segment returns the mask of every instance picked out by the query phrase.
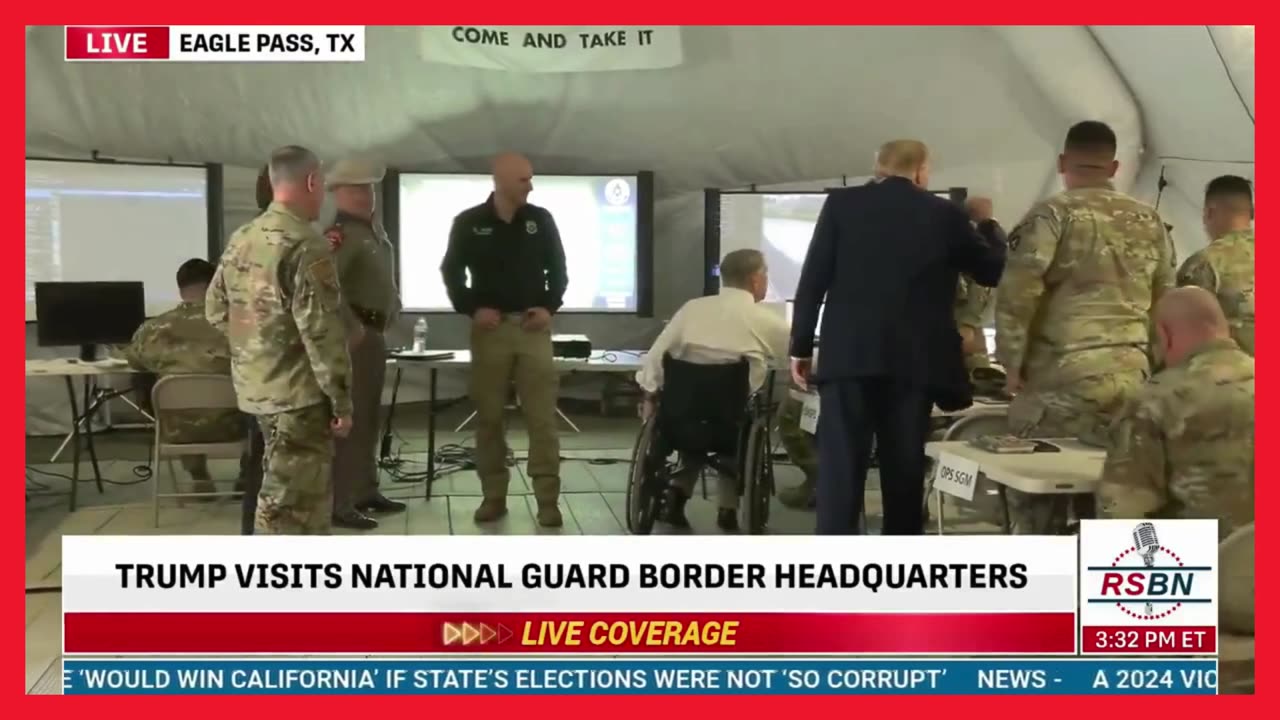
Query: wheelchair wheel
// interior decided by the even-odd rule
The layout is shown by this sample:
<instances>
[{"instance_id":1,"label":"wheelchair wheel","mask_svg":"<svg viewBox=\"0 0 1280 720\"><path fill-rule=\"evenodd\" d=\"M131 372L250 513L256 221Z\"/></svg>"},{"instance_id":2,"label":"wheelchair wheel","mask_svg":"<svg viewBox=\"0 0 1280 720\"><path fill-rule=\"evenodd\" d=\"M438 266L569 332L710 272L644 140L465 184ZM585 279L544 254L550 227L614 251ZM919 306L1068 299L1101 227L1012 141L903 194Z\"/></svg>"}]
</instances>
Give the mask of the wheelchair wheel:
<instances>
[{"instance_id":1,"label":"wheelchair wheel","mask_svg":"<svg viewBox=\"0 0 1280 720\"><path fill-rule=\"evenodd\" d=\"M772 466L767 429L763 422L755 422L749 429L745 443L744 462L740 465L743 490L741 501L743 519L742 526L746 533L752 535L761 535L766 533L768 524L770 505L774 489Z\"/></svg>"},{"instance_id":2,"label":"wheelchair wheel","mask_svg":"<svg viewBox=\"0 0 1280 720\"><path fill-rule=\"evenodd\" d=\"M660 505L661 498L659 484L654 476L659 473L661 469L652 457L656 422L652 418L644 423L633 450L630 473L625 502L627 530L633 534L646 535L651 533Z\"/></svg>"}]
</instances>

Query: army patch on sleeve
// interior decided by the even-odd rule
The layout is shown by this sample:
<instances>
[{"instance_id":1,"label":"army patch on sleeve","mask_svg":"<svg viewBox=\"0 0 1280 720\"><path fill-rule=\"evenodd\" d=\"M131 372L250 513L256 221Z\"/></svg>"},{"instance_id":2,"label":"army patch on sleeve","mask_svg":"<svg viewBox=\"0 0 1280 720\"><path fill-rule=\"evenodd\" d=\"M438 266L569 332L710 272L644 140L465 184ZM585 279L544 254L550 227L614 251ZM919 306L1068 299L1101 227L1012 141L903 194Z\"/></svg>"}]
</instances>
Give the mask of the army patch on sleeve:
<instances>
[{"instance_id":1,"label":"army patch on sleeve","mask_svg":"<svg viewBox=\"0 0 1280 720\"><path fill-rule=\"evenodd\" d=\"M307 268L306 272L311 281L320 287L336 291L340 288L335 265L330 258L325 257L310 264Z\"/></svg>"}]
</instances>

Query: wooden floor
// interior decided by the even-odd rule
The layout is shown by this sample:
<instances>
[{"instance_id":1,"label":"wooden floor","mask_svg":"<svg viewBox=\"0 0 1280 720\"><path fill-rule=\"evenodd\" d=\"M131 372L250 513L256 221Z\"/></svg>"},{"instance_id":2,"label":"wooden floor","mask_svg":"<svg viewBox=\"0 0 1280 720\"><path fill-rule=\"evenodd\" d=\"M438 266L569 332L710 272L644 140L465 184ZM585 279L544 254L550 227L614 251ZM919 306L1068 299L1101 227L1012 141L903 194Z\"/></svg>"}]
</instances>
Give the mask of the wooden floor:
<instances>
[{"instance_id":1,"label":"wooden floor","mask_svg":"<svg viewBox=\"0 0 1280 720\"><path fill-rule=\"evenodd\" d=\"M478 479L472 471L456 471L434 482L432 500L426 501L423 482L397 482L396 477L423 470L426 444L421 413L400 413L394 446L400 461L399 472L383 472L383 494L408 503L407 512L379 518L380 526L369 534L423 535L625 534L624 507L628 462L637 427L635 418L572 417L583 432L562 434L562 529L541 528L534 520L535 505L520 462L513 470L507 518L481 528L471 518L481 499ZM97 445L105 487L101 495L91 481L80 484L80 509L69 514L65 496L37 494L28 500L26 538L26 688L30 694L60 693L61 659L61 538L66 535L239 534L239 500L230 498L178 506L162 505L159 528L153 524L150 481L140 482L135 470L146 461L150 436L140 432L103 434ZM947 533L995 533L992 509L984 505L947 510ZM63 463L28 465L28 490L38 493L66 491L70 465ZM775 500L770 515L771 534L810 534L814 529L814 513L786 508ZM714 479L704 500L700 489L686 510L695 534L716 533ZM442 414L436 447L470 444L469 434L452 432L467 414L462 408ZM880 509L878 479L871 474L867 496L869 531L878 532ZM29 439L28 463L49 459L60 439ZM213 477L228 487L239 472L235 461L211 462ZM779 488L800 483L803 475L792 465L781 463L775 467ZM509 441L518 458L528 446L521 428L512 426ZM358 534L362 531L335 530L335 534Z\"/></svg>"}]
</instances>

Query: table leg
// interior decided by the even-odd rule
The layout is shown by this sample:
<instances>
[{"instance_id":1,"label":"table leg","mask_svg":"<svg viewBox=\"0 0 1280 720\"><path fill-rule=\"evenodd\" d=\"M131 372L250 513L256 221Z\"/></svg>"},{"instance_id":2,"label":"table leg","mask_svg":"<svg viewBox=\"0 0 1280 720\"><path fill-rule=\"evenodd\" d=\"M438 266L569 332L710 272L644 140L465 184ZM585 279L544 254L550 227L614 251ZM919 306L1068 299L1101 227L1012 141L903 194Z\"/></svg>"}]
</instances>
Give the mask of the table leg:
<instances>
[{"instance_id":1,"label":"table leg","mask_svg":"<svg viewBox=\"0 0 1280 720\"><path fill-rule=\"evenodd\" d=\"M85 381L85 403L86 411L84 422L88 453L94 473L95 483L100 494L104 492L103 483L94 442L94 432L92 424L100 402L93 398L96 393L96 382L87 377Z\"/></svg>"},{"instance_id":2,"label":"table leg","mask_svg":"<svg viewBox=\"0 0 1280 720\"><path fill-rule=\"evenodd\" d=\"M943 493L935 488L932 491L936 498L937 530L939 536L944 535L944 502Z\"/></svg>"},{"instance_id":3,"label":"table leg","mask_svg":"<svg viewBox=\"0 0 1280 720\"><path fill-rule=\"evenodd\" d=\"M1012 525L1006 490L1004 485L998 484L997 486L1002 518L1002 528L1005 535L1012 535Z\"/></svg>"},{"instance_id":4,"label":"table leg","mask_svg":"<svg viewBox=\"0 0 1280 720\"><path fill-rule=\"evenodd\" d=\"M77 494L79 479L79 455L80 451L79 432L79 410L72 376L64 376L66 388L68 393L69 405L72 421L72 432L71 441L73 458L71 476L71 485L69 493L69 512L75 512L77 504Z\"/></svg>"},{"instance_id":5,"label":"table leg","mask_svg":"<svg viewBox=\"0 0 1280 720\"><path fill-rule=\"evenodd\" d=\"M429 409L427 430L428 434L428 451L425 499L430 502L432 495L432 486L434 482L436 473L435 464L435 450L437 406L437 387L438 369L432 366L429 371Z\"/></svg>"}]
</instances>

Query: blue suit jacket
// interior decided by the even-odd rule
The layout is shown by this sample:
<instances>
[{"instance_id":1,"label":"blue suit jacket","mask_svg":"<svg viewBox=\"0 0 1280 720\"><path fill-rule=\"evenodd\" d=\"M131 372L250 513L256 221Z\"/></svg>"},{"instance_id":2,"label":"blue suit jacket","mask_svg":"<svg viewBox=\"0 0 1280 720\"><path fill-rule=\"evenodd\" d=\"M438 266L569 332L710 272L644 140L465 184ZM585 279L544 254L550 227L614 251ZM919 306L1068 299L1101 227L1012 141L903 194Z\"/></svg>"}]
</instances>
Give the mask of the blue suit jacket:
<instances>
[{"instance_id":1,"label":"blue suit jacket","mask_svg":"<svg viewBox=\"0 0 1280 720\"><path fill-rule=\"evenodd\" d=\"M868 185L831 191L823 207L801 273L794 304L791 345L792 357L812 357L819 308L825 302L821 331L821 352L814 382L883 378L926 389L943 409L969 406L973 392L964 365L960 338L953 315L958 273L965 272L982 286L995 287L1002 273L1008 249L1004 234L995 221L982 222L976 230L962 208L901 178L888 178Z\"/></svg>"}]
</instances>

